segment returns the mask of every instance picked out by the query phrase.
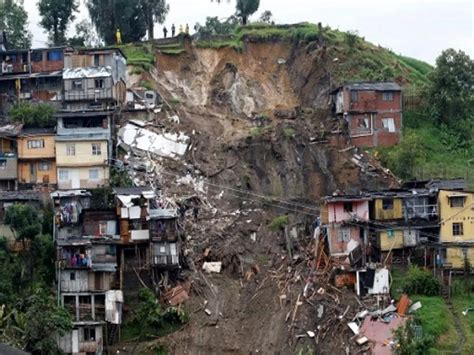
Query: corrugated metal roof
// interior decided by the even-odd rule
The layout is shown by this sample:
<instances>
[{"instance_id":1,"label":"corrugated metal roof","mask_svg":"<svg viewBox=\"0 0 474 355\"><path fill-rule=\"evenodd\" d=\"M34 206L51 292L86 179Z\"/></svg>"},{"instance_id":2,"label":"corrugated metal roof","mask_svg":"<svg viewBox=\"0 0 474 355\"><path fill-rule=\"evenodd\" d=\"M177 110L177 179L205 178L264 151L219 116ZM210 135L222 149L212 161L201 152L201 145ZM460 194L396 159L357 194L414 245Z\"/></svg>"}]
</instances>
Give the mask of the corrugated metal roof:
<instances>
[{"instance_id":1,"label":"corrugated metal roof","mask_svg":"<svg viewBox=\"0 0 474 355\"><path fill-rule=\"evenodd\" d=\"M55 133L55 129L54 127L52 128L23 128L19 135L20 136L40 135L45 134L53 134Z\"/></svg>"},{"instance_id":2,"label":"corrugated metal roof","mask_svg":"<svg viewBox=\"0 0 474 355\"><path fill-rule=\"evenodd\" d=\"M83 67L68 69L63 69L63 79L67 80L68 79L96 78L108 77L112 76L112 68L108 66L103 67L91 67L81 68Z\"/></svg>"},{"instance_id":3,"label":"corrugated metal roof","mask_svg":"<svg viewBox=\"0 0 474 355\"><path fill-rule=\"evenodd\" d=\"M115 194L120 195L140 195L145 192L153 192L152 188L148 186L143 186L145 187L139 187L119 188L114 188L113 190Z\"/></svg>"},{"instance_id":4,"label":"corrugated metal roof","mask_svg":"<svg viewBox=\"0 0 474 355\"><path fill-rule=\"evenodd\" d=\"M346 88L350 90L358 90L381 91L401 91L401 88L397 83L393 82L359 82L355 83L349 83L343 86Z\"/></svg>"}]
</instances>

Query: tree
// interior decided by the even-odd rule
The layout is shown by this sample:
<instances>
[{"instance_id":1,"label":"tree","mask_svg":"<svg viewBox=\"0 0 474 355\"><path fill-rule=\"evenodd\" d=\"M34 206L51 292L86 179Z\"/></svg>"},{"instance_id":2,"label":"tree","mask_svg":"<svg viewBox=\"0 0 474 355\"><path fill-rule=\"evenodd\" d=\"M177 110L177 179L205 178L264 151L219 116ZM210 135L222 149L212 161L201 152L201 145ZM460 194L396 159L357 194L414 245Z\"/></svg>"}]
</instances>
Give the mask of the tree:
<instances>
[{"instance_id":1,"label":"tree","mask_svg":"<svg viewBox=\"0 0 474 355\"><path fill-rule=\"evenodd\" d=\"M260 17L260 21L266 23L271 24L273 19L273 15L271 11L267 10L263 12Z\"/></svg>"},{"instance_id":2,"label":"tree","mask_svg":"<svg viewBox=\"0 0 474 355\"><path fill-rule=\"evenodd\" d=\"M237 0L236 9L236 15L242 19L242 25L246 25L248 21L248 17L254 13L258 10L260 4L260 0Z\"/></svg>"},{"instance_id":3,"label":"tree","mask_svg":"<svg viewBox=\"0 0 474 355\"><path fill-rule=\"evenodd\" d=\"M234 16L231 16L223 22L219 21L218 17L207 17L206 22L204 26L201 26L198 22L194 27L199 36L203 37L207 37L217 35L230 35L233 33L239 22L238 18Z\"/></svg>"},{"instance_id":4,"label":"tree","mask_svg":"<svg viewBox=\"0 0 474 355\"><path fill-rule=\"evenodd\" d=\"M13 49L22 48L30 48L31 44L32 36L28 29L28 14L24 9L13 1L7 1L1 2L0 0L0 32L5 31L7 38L9 48Z\"/></svg>"},{"instance_id":5,"label":"tree","mask_svg":"<svg viewBox=\"0 0 474 355\"><path fill-rule=\"evenodd\" d=\"M155 22L163 24L169 11L169 6L166 2L166 0L139 0L143 14L144 19L146 24L148 35L148 39L151 40L154 38L154 26Z\"/></svg>"},{"instance_id":6,"label":"tree","mask_svg":"<svg viewBox=\"0 0 474 355\"><path fill-rule=\"evenodd\" d=\"M436 68L430 73L428 88L426 94L430 115L435 123L440 126L444 125L460 133L466 142L472 139L473 130L472 123L472 118L474 114L474 62L466 53L452 49L448 49L443 51L436 61Z\"/></svg>"},{"instance_id":7,"label":"tree","mask_svg":"<svg viewBox=\"0 0 474 355\"><path fill-rule=\"evenodd\" d=\"M69 38L67 42L70 46L77 47L100 47L102 43L96 32L93 29L92 23L89 20L85 19L76 24L75 29L75 36Z\"/></svg>"},{"instance_id":8,"label":"tree","mask_svg":"<svg viewBox=\"0 0 474 355\"><path fill-rule=\"evenodd\" d=\"M53 106L49 104L45 103L40 103L34 104L27 102L21 102L9 108L8 115L11 120L15 122L19 122L24 123L25 127L42 128L49 128L54 127L56 123L56 119L54 117L55 110Z\"/></svg>"},{"instance_id":9,"label":"tree","mask_svg":"<svg viewBox=\"0 0 474 355\"><path fill-rule=\"evenodd\" d=\"M37 4L41 18L40 24L45 30L49 32L49 37L52 44L56 46L66 44L66 33L69 23L75 19L74 12L76 12L78 8L78 4L76 0L40 0Z\"/></svg>"},{"instance_id":10,"label":"tree","mask_svg":"<svg viewBox=\"0 0 474 355\"><path fill-rule=\"evenodd\" d=\"M96 29L99 36L107 46L115 44L115 34L117 29L121 30L122 41L125 43L134 42L142 40L146 33L146 25L141 5L139 1L120 0L87 0L87 5L92 23Z\"/></svg>"}]
</instances>

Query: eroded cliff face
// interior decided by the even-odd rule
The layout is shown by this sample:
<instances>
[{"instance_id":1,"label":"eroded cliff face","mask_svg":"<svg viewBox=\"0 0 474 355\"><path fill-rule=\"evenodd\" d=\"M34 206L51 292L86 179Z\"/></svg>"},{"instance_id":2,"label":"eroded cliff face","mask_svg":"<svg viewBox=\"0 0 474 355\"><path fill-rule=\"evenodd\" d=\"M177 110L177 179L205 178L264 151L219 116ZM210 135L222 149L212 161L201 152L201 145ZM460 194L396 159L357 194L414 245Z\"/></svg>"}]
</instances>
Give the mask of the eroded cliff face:
<instances>
[{"instance_id":1,"label":"eroded cliff face","mask_svg":"<svg viewBox=\"0 0 474 355\"><path fill-rule=\"evenodd\" d=\"M289 327L288 320L307 274L308 244L311 239L309 227L318 214L320 198L337 190L356 193L361 190L397 185L397 180L363 152L338 148L328 144L327 134L336 128L330 114L328 94L332 88L331 73L334 59L325 57L324 51L315 44L310 47L279 42L275 43L248 43L241 54L230 48L204 49L187 46L185 53L175 56L156 53L156 69L135 80L148 79L175 111L157 114L148 124L166 131L185 132L190 138L190 147L181 161L156 160L159 182L167 196L176 200L197 196L202 202L200 216L197 222L188 217L184 225L184 252L186 263L182 276L191 282L192 296L187 305L192 318L186 328L165 338L166 346L175 354L276 353L291 353L315 342L310 338L308 343L295 341L295 325ZM289 261L284 233L269 227L273 217L288 213L295 259ZM314 309L304 304L297 320L301 332L315 327ZM223 273L216 275L204 275L200 270L203 260L223 261ZM346 351L343 340L329 337L319 350ZM180 122L167 118L176 114ZM203 312L205 307L211 311L210 316Z\"/></svg>"}]
</instances>

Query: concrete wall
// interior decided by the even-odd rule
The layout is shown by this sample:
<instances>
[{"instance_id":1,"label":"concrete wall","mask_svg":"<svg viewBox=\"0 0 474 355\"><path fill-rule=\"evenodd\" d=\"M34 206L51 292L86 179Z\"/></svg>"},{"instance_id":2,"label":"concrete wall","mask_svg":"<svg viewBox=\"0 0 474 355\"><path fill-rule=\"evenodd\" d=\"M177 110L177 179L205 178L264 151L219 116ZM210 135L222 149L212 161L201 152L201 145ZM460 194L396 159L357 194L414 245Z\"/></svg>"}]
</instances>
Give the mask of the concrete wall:
<instances>
[{"instance_id":1,"label":"concrete wall","mask_svg":"<svg viewBox=\"0 0 474 355\"><path fill-rule=\"evenodd\" d=\"M470 242L474 241L474 192L465 192L447 191L443 190L439 191L438 198L440 222L440 241L444 243L455 242ZM449 196L464 196L464 203L463 207L451 207ZM462 224L463 234L456 236L453 233L453 223L458 223Z\"/></svg>"},{"instance_id":2,"label":"concrete wall","mask_svg":"<svg viewBox=\"0 0 474 355\"><path fill-rule=\"evenodd\" d=\"M352 201L352 209L351 213L344 211L344 202L332 202L327 204L328 212L328 223L339 223L344 221L351 220L353 215L363 220L369 220L369 205L368 201Z\"/></svg>"},{"instance_id":3,"label":"concrete wall","mask_svg":"<svg viewBox=\"0 0 474 355\"><path fill-rule=\"evenodd\" d=\"M57 173L55 159L46 159L23 161L19 161L18 166L18 178L20 183L30 183L39 184L43 183L56 184L57 182ZM45 166L43 162L49 163L49 170L40 170L40 168L44 168ZM35 166L33 168L36 172L36 176L32 176L31 172L32 170L31 164Z\"/></svg>"},{"instance_id":4,"label":"concrete wall","mask_svg":"<svg viewBox=\"0 0 474 355\"><path fill-rule=\"evenodd\" d=\"M360 229L358 226L344 226L337 224L327 225L328 238L330 253L332 256L339 255L347 255L356 247L362 242L363 236L361 236Z\"/></svg>"},{"instance_id":5,"label":"concrete wall","mask_svg":"<svg viewBox=\"0 0 474 355\"><path fill-rule=\"evenodd\" d=\"M108 142L105 140L100 140L96 141L56 141L56 161L58 167L77 167L94 166L103 165L108 156ZM101 150L101 155L92 155L92 144L100 144ZM68 145L74 145L75 149L75 155L67 155L67 149Z\"/></svg>"},{"instance_id":6,"label":"concrete wall","mask_svg":"<svg viewBox=\"0 0 474 355\"><path fill-rule=\"evenodd\" d=\"M379 233L379 245L381 250L384 251L388 251L392 249L400 249L404 248L404 240L403 231L401 230L393 230L391 231L384 231Z\"/></svg>"},{"instance_id":7,"label":"concrete wall","mask_svg":"<svg viewBox=\"0 0 474 355\"><path fill-rule=\"evenodd\" d=\"M393 209L383 209L383 199L379 198L375 200L374 219L377 220L382 220L403 219L403 212L402 199L398 198L387 197L386 199L391 199L393 202Z\"/></svg>"},{"instance_id":8,"label":"concrete wall","mask_svg":"<svg viewBox=\"0 0 474 355\"><path fill-rule=\"evenodd\" d=\"M57 183L59 189L66 189L89 188L95 188L104 186L108 186L109 180L109 170L108 166L99 165L95 166L91 166L83 167L58 167L57 171ZM89 179L91 169L98 169L99 173L99 179ZM67 171L67 179L62 179L63 175L62 171Z\"/></svg>"},{"instance_id":9,"label":"concrete wall","mask_svg":"<svg viewBox=\"0 0 474 355\"><path fill-rule=\"evenodd\" d=\"M17 141L18 151L18 159L44 158L55 158L55 134L48 134L46 135L38 135L24 136L18 137ZM28 148L28 141L35 141L40 140L44 141L44 148Z\"/></svg>"}]
</instances>

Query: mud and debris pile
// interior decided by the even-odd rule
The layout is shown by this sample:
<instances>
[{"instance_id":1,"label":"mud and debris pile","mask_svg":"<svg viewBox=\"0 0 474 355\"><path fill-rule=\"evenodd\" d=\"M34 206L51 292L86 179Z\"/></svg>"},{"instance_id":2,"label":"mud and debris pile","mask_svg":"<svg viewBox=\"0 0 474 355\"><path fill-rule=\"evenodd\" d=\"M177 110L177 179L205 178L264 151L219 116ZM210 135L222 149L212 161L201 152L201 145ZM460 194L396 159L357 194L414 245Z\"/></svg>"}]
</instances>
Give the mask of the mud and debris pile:
<instances>
[{"instance_id":1,"label":"mud and debris pile","mask_svg":"<svg viewBox=\"0 0 474 355\"><path fill-rule=\"evenodd\" d=\"M387 295L360 301L354 292L333 286L335 265L320 260L315 252L314 221L319 215L319 199L336 191L358 192L364 189L395 186L399 183L394 176L366 153L354 147L344 149L328 145L327 135L335 128L325 99L331 88L331 83L320 67L313 72L305 56L297 57L302 50L283 43L269 44L250 44L242 54L226 48L219 50L194 48L180 56L157 55L157 69L143 75L154 87L163 101L145 109L140 105L130 105L134 109L124 112L118 135L121 168L127 171L136 185L149 185L160 190L161 197L179 210L182 245L182 269L178 278L171 281L163 298L169 305L184 304L190 315L190 321L182 330L170 335L164 340L172 353L194 354L253 353L292 353L307 347L320 349L322 353L353 353L369 346L363 342L359 345L347 323L355 322L359 328L364 326L359 312L380 310L391 304ZM303 74L311 78L312 88L302 79Z\"/></svg>"}]
</instances>

